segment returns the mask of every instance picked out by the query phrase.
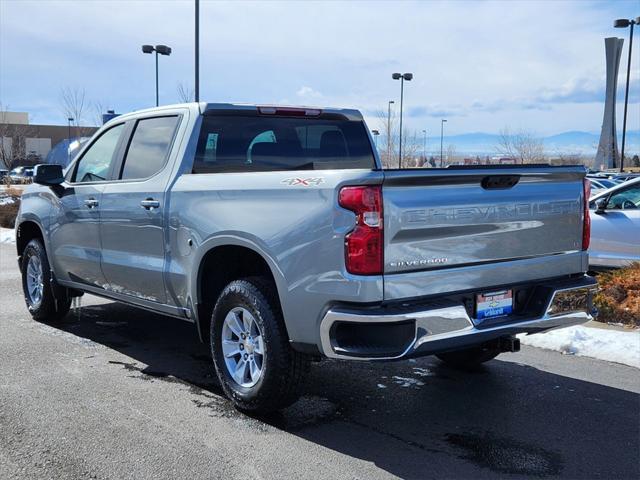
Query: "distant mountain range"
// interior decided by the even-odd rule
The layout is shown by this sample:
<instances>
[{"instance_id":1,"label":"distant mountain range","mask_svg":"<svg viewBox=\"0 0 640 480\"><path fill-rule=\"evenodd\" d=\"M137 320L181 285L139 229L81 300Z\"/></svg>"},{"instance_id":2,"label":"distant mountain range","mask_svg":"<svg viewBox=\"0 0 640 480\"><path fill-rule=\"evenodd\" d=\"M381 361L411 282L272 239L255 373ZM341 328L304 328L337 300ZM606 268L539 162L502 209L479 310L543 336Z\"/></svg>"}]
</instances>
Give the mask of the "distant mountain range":
<instances>
[{"instance_id":1,"label":"distant mountain range","mask_svg":"<svg viewBox=\"0 0 640 480\"><path fill-rule=\"evenodd\" d=\"M580 131L571 131L541 138L543 139L548 154L561 153L567 154L572 153L586 155L595 155L599 141L599 134ZM450 144L455 146L456 154L481 155L498 155L497 149L501 136L497 134L479 133L445 136L443 142L445 152ZM640 130L627 132L625 149L627 154L640 154ZM430 154L439 150L440 138L430 137L427 148ZM618 138L618 149L621 144L621 134Z\"/></svg>"}]
</instances>

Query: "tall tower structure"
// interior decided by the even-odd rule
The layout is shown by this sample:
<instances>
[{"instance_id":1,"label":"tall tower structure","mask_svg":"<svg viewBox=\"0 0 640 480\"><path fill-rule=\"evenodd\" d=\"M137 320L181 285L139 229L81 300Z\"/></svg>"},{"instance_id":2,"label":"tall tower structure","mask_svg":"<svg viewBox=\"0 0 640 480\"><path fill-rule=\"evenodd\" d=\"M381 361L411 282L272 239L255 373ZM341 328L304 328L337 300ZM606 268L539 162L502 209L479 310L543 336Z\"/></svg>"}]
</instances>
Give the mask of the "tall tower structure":
<instances>
[{"instance_id":1,"label":"tall tower structure","mask_svg":"<svg viewBox=\"0 0 640 480\"><path fill-rule=\"evenodd\" d=\"M619 38L611 37L605 39L606 69L606 90L604 114L600 139L594 166L596 170L615 168L619 166L619 158L617 145L616 124L616 101L617 81L620 61L624 40Z\"/></svg>"}]
</instances>

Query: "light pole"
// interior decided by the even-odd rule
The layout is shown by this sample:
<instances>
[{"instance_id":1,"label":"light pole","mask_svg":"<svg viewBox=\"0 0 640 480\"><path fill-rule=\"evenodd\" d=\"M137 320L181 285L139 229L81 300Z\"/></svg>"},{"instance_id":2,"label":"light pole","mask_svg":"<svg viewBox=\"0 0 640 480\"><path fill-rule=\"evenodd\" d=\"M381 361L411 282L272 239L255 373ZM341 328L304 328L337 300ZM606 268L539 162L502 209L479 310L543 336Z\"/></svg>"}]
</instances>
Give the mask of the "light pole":
<instances>
[{"instance_id":1,"label":"light pole","mask_svg":"<svg viewBox=\"0 0 640 480\"><path fill-rule=\"evenodd\" d=\"M195 102L199 102L199 0L195 0Z\"/></svg>"},{"instance_id":2,"label":"light pole","mask_svg":"<svg viewBox=\"0 0 640 480\"><path fill-rule=\"evenodd\" d=\"M391 101L388 101L388 112L387 133L387 158L390 163L391 157L391 127L390 123L391 105L395 103L393 100L389 100Z\"/></svg>"},{"instance_id":3,"label":"light pole","mask_svg":"<svg viewBox=\"0 0 640 480\"><path fill-rule=\"evenodd\" d=\"M374 129L373 131L372 129L372 133L374 137L374 144L377 151L377 140L380 133L379 131Z\"/></svg>"},{"instance_id":4,"label":"light pole","mask_svg":"<svg viewBox=\"0 0 640 480\"><path fill-rule=\"evenodd\" d=\"M71 122L75 121L74 120L74 118L70 117L68 117L68 144L67 151L68 163L69 163L70 157L70 153L71 135Z\"/></svg>"},{"instance_id":5,"label":"light pole","mask_svg":"<svg viewBox=\"0 0 640 480\"><path fill-rule=\"evenodd\" d=\"M74 118L70 117L68 117L68 139L70 143L71 137L71 122L75 121L74 120Z\"/></svg>"},{"instance_id":6,"label":"light pole","mask_svg":"<svg viewBox=\"0 0 640 480\"><path fill-rule=\"evenodd\" d=\"M424 135L423 155L424 160L423 164L426 163L426 151L427 137L427 133L426 129L421 131Z\"/></svg>"},{"instance_id":7,"label":"light pole","mask_svg":"<svg viewBox=\"0 0 640 480\"><path fill-rule=\"evenodd\" d=\"M620 172L623 172L624 158L625 149L626 129L628 98L629 90L630 72L632 53L632 46L634 25L640 23L640 16L635 19L619 19L614 22L614 28L625 28L630 27L627 73L623 120L622 146L621 147Z\"/></svg>"},{"instance_id":8,"label":"light pole","mask_svg":"<svg viewBox=\"0 0 640 480\"><path fill-rule=\"evenodd\" d=\"M164 45L156 45L155 47L151 45L142 45L142 52L146 54L151 54L155 51L155 67L156 99L156 106L159 106L159 86L158 63L158 54L163 55L169 56L172 51L171 47Z\"/></svg>"},{"instance_id":9,"label":"light pole","mask_svg":"<svg viewBox=\"0 0 640 480\"><path fill-rule=\"evenodd\" d=\"M440 159L440 168L444 167L443 166L443 127L445 122L447 122L447 120L445 119L441 119L441 140Z\"/></svg>"},{"instance_id":10,"label":"light pole","mask_svg":"<svg viewBox=\"0 0 640 480\"><path fill-rule=\"evenodd\" d=\"M398 73L393 73L391 77L395 80L400 80L401 84L401 98L400 107L399 144L399 168L402 169L402 131L403 109L403 85L404 81L411 81L413 77L413 73L406 73L402 74Z\"/></svg>"}]
</instances>

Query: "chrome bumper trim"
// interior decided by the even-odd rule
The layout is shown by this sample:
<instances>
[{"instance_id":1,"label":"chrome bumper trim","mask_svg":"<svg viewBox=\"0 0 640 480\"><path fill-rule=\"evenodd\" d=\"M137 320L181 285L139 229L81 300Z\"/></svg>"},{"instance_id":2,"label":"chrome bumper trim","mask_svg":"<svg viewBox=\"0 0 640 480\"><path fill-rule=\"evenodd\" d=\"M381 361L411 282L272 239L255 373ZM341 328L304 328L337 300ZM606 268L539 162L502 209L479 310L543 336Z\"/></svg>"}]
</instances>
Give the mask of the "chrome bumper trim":
<instances>
[{"instance_id":1,"label":"chrome bumper trim","mask_svg":"<svg viewBox=\"0 0 640 480\"><path fill-rule=\"evenodd\" d=\"M593 319L592 295L595 290L595 284L584 284L555 289L546 305L545 314L539 318L511 322L490 327L480 328L476 326L462 305L454 305L440 308L391 314L371 314L364 312L345 311L337 309L328 311L322 320L320 326L321 347L324 354L330 358L356 360L390 360L402 358L420 350L419 354L428 355L429 344L439 342L439 351L443 349L441 343L450 340L463 340L468 337L472 345L472 336L479 335L485 337L489 335L496 337L518 333L533 333L585 323ZM388 323L403 322L408 320L415 321L416 326L414 339L400 355L388 357L367 357L344 354L336 351L331 340L331 329L335 322L378 323ZM556 299L567 293L575 294L584 300L580 305L571 304L568 309L560 310Z\"/></svg>"}]
</instances>

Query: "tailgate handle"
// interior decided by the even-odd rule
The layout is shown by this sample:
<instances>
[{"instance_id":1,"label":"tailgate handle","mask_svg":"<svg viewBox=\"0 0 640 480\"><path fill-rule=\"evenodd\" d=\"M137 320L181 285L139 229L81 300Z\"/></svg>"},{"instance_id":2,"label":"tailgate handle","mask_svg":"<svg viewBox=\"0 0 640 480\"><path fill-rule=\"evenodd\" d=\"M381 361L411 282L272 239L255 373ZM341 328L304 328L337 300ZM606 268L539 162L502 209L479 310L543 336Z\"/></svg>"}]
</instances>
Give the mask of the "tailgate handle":
<instances>
[{"instance_id":1,"label":"tailgate handle","mask_svg":"<svg viewBox=\"0 0 640 480\"><path fill-rule=\"evenodd\" d=\"M509 189L515 186L519 182L520 176L518 175L494 175L484 177L481 183L482 188L487 189Z\"/></svg>"}]
</instances>

